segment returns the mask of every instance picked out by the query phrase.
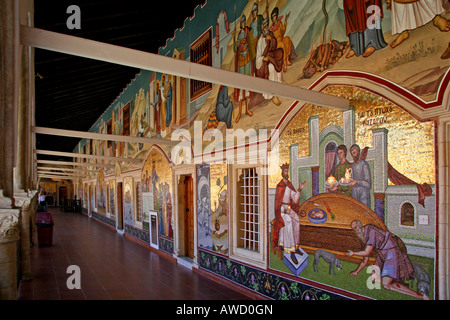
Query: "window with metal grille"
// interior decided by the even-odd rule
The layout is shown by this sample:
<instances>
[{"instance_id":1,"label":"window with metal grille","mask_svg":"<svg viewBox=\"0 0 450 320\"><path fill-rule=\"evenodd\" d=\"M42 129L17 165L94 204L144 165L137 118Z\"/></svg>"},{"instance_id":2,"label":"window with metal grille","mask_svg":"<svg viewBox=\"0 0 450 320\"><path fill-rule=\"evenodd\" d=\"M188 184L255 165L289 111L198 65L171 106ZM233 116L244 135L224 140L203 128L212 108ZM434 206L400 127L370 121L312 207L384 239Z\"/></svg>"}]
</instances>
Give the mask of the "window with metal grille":
<instances>
[{"instance_id":1,"label":"window with metal grille","mask_svg":"<svg viewBox=\"0 0 450 320\"><path fill-rule=\"evenodd\" d=\"M127 103L123 108L123 120L122 135L129 136L130 134L130 103Z\"/></svg>"},{"instance_id":2,"label":"window with metal grille","mask_svg":"<svg viewBox=\"0 0 450 320\"><path fill-rule=\"evenodd\" d=\"M195 42L191 45L190 50L190 61L196 63L209 66L212 66L212 31L213 30L209 29ZM212 89L212 84L204 81L194 80L190 80L190 96L191 100L193 100Z\"/></svg>"},{"instance_id":3,"label":"window with metal grille","mask_svg":"<svg viewBox=\"0 0 450 320\"><path fill-rule=\"evenodd\" d=\"M141 183L139 182L135 184L136 204L136 221L142 222L143 220L143 209Z\"/></svg>"},{"instance_id":4,"label":"window with metal grille","mask_svg":"<svg viewBox=\"0 0 450 320\"><path fill-rule=\"evenodd\" d=\"M238 203L237 207L239 212L238 223L239 226L238 231L238 241L237 246L252 251L259 252L260 248L259 244L260 238L259 221L260 223L260 207L259 198L260 194L259 185L259 178L255 168L247 168L242 170L242 174L239 176L238 185L238 190L239 195L237 199Z\"/></svg>"}]
</instances>

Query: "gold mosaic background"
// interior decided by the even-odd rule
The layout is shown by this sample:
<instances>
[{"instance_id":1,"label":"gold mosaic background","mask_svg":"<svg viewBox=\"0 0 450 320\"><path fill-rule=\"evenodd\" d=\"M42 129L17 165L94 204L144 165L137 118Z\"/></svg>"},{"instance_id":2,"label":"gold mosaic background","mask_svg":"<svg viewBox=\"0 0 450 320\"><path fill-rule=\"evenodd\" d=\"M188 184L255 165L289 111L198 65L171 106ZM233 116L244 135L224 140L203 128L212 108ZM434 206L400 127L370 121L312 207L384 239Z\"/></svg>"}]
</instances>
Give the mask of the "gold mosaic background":
<instances>
[{"instance_id":1,"label":"gold mosaic background","mask_svg":"<svg viewBox=\"0 0 450 320\"><path fill-rule=\"evenodd\" d=\"M219 197L219 193L227 189L227 184L225 184L225 178L227 175L227 168L226 164L210 164L210 180L211 204L211 208L213 211L215 207L213 202L216 201L217 207L219 203L218 199Z\"/></svg>"},{"instance_id":2,"label":"gold mosaic background","mask_svg":"<svg viewBox=\"0 0 450 320\"><path fill-rule=\"evenodd\" d=\"M133 178L129 177L123 179L123 195L124 203L128 204L132 204L133 196Z\"/></svg>"},{"instance_id":3,"label":"gold mosaic background","mask_svg":"<svg viewBox=\"0 0 450 320\"><path fill-rule=\"evenodd\" d=\"M48 194L56 194L56 190L57 184L55 183L46 183L42 182L38 184L40 185L39 186L44 189L44 191Z\"/></svg>"},{"instance_id":4,"label":"gold mosaic background","mask_svg":"<svg viewBox=\"0 0 450 320\"><path fill-rule=\"evenodd\" d=\"M155 159L155 164L156 172L159 178L157 183L157 187L161 183L163 184L167 182L170 188L171 193L172 191L172 175L171 170L166 160L162 154L156 150L152 150L146 162L142 171L142 181L146 181L146 173L147 171L151 178L152 172L152 164Z\"/></svg>"},{"instance_id":5,"label":"gold mosaic background","mask_svg":"<svg viewBox=\"0 0 450 320\"><path fill-rule=\"evenodd\" d=\"M388 160L394 168L407 177L418 183L435 184L435 125L433 121L420 122L397 106L383 98L360 88L341 86L326 88L325 93L350 99L352 104L355 108L355 116L356 142L361 148L372 147L372 129L384 128L388 130ZM319 115L319 130L321 131L330 125L344 126L342 112L334 109L318 107L308 104L295 117L280 136L279 151L279 164L289 162L289 145L299 143L299 157L309 156L309 138L308 119L312 116ZM269 165L269 188L275 188L281 177L281 168ZM270 163L276 163L275 154L271 154ZM375 115L375 110L380 108L386 112Z\"/></svg>"}]
</instances>

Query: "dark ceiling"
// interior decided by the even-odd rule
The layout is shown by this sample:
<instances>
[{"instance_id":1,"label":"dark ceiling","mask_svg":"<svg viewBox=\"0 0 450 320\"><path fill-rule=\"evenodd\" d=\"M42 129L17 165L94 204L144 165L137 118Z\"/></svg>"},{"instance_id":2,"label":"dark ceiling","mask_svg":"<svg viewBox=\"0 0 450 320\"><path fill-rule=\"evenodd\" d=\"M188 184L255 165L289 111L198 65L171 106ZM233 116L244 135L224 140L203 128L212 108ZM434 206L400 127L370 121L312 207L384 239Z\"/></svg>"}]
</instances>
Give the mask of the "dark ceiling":
<instances>
[{"instance_id":1,"label":"dark ceiling","mask_svg":"<svg viewBox=\"0 0 450 320\"><path fill-rule=\"evenodd\" d=\"M195 8L199 5L204 4L205 0L161 1L149 0L145 1L103 0L92 1L82 0L60 0L56 1L42 0L35 0L35 27L43 29L153 53L157 53L159 48L165 45L167 39L173 37L175 29L183 27L185 19L192 16ZM81 131L86 132L139 72L139 69L58 53L40 49L35 49L36 126ZM72 152L80 139L36 134L36 149L68 152ZM81 29L69 29L66 23L71 14L65 13L70 5L78 5L81 13ZM53 160L68 160L68 158L38 155L38 159Z\"/></svg>"}]
</instances>

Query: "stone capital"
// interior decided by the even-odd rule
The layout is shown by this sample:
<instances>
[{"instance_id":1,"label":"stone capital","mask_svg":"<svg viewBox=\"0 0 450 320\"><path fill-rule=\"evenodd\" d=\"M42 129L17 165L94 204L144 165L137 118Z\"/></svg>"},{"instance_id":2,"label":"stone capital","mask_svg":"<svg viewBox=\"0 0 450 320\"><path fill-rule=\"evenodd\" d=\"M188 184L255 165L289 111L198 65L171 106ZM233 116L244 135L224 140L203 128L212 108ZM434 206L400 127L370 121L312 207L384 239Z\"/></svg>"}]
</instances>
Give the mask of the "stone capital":
<instances>
[{"instance_id":1,"label":"stone capital","mask_svg":"<svg viewBox=\"0 0 450 320\"><path fill-rule=\"evenodd\" d=\"M3 189L0 189L0 208L12 208L12 201L10 197L5 197L3 191Z\"/></svg>"},{"instance_id":2,"label":"stone capital","mask_svg":"<svg viewBox=\"0 0 450 320\"><path fill-rule=\"evenodd\" d=\"M0 244L19 240L20 231L19 224L19 219L20 209L0 209Z\"/></svg>"},{"instance_id":3,"label":"stone capital","mask_svg":"<svg viewBox=\"0 0 450 320\"><path fill-rule=\"evenodd\" d=\"M33 199L37 192L38 191L27 191L29 192L21 191L15 191L14 194L14 201L15 207L21 208L26 210L26 209L30 208L30 205Z\"/></svg>"}]
</instances>

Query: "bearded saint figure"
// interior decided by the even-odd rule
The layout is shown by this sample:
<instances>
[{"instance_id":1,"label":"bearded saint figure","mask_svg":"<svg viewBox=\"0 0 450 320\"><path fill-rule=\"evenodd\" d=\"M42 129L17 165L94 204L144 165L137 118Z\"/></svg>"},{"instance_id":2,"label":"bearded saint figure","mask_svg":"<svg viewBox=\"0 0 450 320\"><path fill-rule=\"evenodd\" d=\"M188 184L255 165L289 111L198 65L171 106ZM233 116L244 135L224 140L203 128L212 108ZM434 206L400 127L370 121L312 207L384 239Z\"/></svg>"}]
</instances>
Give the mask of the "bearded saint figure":
<instances>
[{"instance_id":1,"label":"bearded saint figure","mask_svg":"<svg viewBox=\"0 0 450 320\"><path fill-rule=\"evenodd\" d=\"M355 271L351 271L350 276L355 277L368 263L370 254L374 251L377 253L375 264L380 270L381 283L386 290L393 291L420 299L429 300L429 297L424 293L416 292L409 288L403 281L412 279L414 272L413 266L407 254L407 250L402 240L387 230L383 230L371 224L364 225L358 220L351 221L351 227L363 245L364 249L360 251L356 252L349 250L345 253L348 257L357 256L363 258Z\"/></svg>"}]
</instances>

